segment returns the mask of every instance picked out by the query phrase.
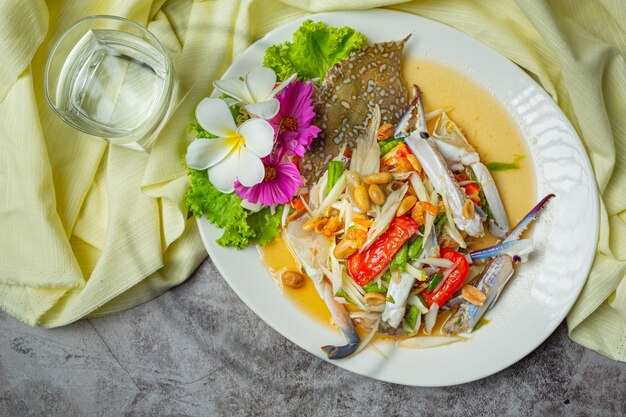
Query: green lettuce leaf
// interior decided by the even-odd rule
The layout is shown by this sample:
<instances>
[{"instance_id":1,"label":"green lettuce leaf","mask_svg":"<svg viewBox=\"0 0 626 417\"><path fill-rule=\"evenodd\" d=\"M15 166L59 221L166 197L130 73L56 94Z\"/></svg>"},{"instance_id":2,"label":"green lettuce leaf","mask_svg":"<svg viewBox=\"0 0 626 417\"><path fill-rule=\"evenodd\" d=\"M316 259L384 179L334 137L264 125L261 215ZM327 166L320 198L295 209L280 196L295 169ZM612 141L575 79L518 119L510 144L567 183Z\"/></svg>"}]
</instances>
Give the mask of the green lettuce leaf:
<instances>
[{"instance_id":1,"label":"green lettuce leaf","mask_svg":"<svg viewBox=\"0 0 626 417\"><path fill-rule=\"evenodd\" d=\"M223 234L216 242L223 246L231 246L240 249L247 247L253 240L264 246L277 237L281 229L280 224L282 209L278 209L273 216L268 207L264 208L257 213L252 213L241 206L241 198L234 193L226 194L222 193L214 187L209 180L206 171L189 169L190 186L186 195L186 205L195 216L199 217L204 214L211 223L224 230Z\"/></svg>"},{"instance_id":2,"label":"green lettuce leaf","mask_svg":"<svg viewBox=\"0 0 626 417\"><path fill-rule=\"evenodd\" d=\"M307 19L293 35L293 42L288 42L270 47L266 52L264 59L264 66L271 68L276 72L279 79L284 80L296 71L301 80L307 80L313 78L324 78L329 68L339 61L346 58L353 52L361 49L368 39L364 35L349 27L335 28L326 26L323 22L315 22Z\"/></svg>"},{"instance_id":3,"label":"green lettuce leaf","mask_svg":"<svg viewBox=\"0 0 626 417\"><path fill-rule=\"evenodd\" d=\"M279 234L281 230L281 219L284 206L278 206L276 212L272 215L269 207L265 207L258 212L249 214L247 220L248 220L248 224L255 234L255 239L258 244L262 246L272 242Z\"/></svg>"}]
</instances>

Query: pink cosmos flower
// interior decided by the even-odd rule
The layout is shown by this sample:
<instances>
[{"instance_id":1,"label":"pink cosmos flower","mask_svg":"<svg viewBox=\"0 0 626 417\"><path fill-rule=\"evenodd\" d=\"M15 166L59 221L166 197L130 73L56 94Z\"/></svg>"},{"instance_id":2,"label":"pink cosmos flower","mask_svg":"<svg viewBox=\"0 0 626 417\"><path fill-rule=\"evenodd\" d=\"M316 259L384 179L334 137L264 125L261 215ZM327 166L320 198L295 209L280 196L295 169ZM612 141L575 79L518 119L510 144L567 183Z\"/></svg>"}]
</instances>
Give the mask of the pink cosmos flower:
<instances>
[{"instance_id":1,"label":"pink cosmos flower","mask_svg":"<svg viewBox=\"0 0 626 417\"><path fill-rule=\"evenodd\" d=\"M311 123L315 116L312 100L313 86L307 83L299 81L295 81L285 88L277 98L280 103L280 107L276 116L268 121L278 135L277 142L284 150L287 156L291 156L295 155L302 156L309 147L312 141L321 130Z\"/></svg>"},{"instance_id":2,"label":"pink cosmos flower","mask_svg":"<svg viewBox=\"0 0 626 417\"><path fill-rule=\"evenodd\" d=\"M295 164L291 162L281 162L285 150L272 154L262 159L265 171L264 179L260 183L250 187L243 186L239 181L235 181L235 193L243 199L255 204L260 202L264 206L268 206L276 204L283 204L291 201L299 188L304 185L302 178Z\"/></svg>"}]
</instances>

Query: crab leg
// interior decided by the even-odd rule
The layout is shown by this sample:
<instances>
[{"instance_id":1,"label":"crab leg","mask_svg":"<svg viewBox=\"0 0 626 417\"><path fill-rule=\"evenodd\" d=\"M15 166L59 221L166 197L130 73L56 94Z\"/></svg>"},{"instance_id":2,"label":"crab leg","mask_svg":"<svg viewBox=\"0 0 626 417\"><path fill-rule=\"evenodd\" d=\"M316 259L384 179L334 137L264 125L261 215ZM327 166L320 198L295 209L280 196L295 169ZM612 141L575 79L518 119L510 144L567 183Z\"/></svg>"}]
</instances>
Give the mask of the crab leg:
<instances>
[{"instance_id":1,"label":"crab leg","mask_svg":"<svg viewBox=\"0 0 626 417\"><path fill-rule=\"evenodd\" d=\"M418 114L416 129L403 140L415 155L421 164L426 174L439 194L446 197L452 213L454 222L458 228L472 236L478 237L484 234L483 228L480 216L475 210L464 210L464 206L469 200L459 185L433 140L427 132L421 93L418 87L414 85L417 95L410 105L416 105ZM413 108L409 107L407 113L412 112ZM402 120L410 116L405 115Z\"/></svg>"},{"instance_id":2,"label":"crab leg","mask_svg":"<svg viewBox=\"0 0 626 417\"><path fill-rule=\"evenodd\" d=\"M502 290L514 272L514 263L520 258L517 256L512 257L507 254L503 254L496 257L489 263L475 287L484 294L486 298L482 305L478 306L466 301L461 302L458 310L452 318L448 321L444 327L444 332L451 333L468 332L472 330L486 311L495 304ZM546 204L554 195L550 194L542 199L524 218L511 232L500 246L511 244L516 242L524 231L536 218L539 212L544 208Z\"/></svg>"},{"instance_id":3,"label":"crab leg","mask_svg":"<svg viewBox=\"0 0 626 417\"><path fill-rule=\"evenodd\" d=\"M392 328L397 328L405 314L406 304L411 289L412 289L415 278L411 275L405 272L402 272L396 282L394 277L390 282L389 288L387 293L388 297L382 317L383 322L387 322ZM390 298L393 302L389 300Z\"/></svg>"},{"instance_id":4,"label":"crab leg","mask_svg":"<svg viewBox=\"0 0 626 417\"><path fill-rule=\"evenodd\" d=\"M321 346L322 350L327 353L329 359L343 359L356 351L361 341L345 306L336 302L333 296L331 285L324 278L324 274L319 266L319 262L325 262L328 257L330 248L328 242L322 235L307 233L302 230L302 224L308 219L304 217L290 223L286 231L286 237L291 249L304 268L307 275L313 283L318 293L328 308L332 316L348 343L342 346Z\"/></svg>"},{"instance_id":5,"label":"crab leg","mask_svg":"<svg viewBox=\"0 0 626 417\"><path fill-rule=\"evenodd\" d=\"M489 171L481 161L477 152L468 142L458 126L443 113L434 130L433 139L442 155L449 165L454 170L460 170L464 167L470 167L480 185L491 211L493 217L489 222L489 228L491 233L495 236L500 237L504 237L509 230L509 225L502 201L494 181Z\"/></svg>"},{"instance_id":6,"label":"crab leg","mask_svg":"<svg viewBox=\"0 0 626 417\"><path fill-rule=\"evenodd\" d=\"M514 260L519 261L525 260L530 253L534 250L532 240L528 239L523 239L517 240L508 241L482 249L470 252L469 255L472 261L490 258L503 255L507 255L513 258Z\"/></svg>"},{"instance_id":7,"label":"crab leg","mask_svg":"<svg viewBox=\"0 0 626 417\"><path fill-rule=\"evenodd\" d=\"M494 181L487 167L480 162L477 162L470 165L481 187L488 205L494 218L489 220L489 230L494 236L503 237L507 234L510 228L504 207L496 186Z\"/></svg>"}]
</instances>

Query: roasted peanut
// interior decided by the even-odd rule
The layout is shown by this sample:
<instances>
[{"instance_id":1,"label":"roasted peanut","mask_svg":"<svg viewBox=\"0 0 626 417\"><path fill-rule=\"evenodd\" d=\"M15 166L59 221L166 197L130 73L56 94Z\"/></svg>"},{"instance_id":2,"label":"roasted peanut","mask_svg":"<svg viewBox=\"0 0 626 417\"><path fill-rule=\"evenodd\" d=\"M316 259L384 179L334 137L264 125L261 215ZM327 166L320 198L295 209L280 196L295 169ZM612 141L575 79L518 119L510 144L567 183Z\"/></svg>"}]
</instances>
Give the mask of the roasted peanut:
<instances>
[{"instance_id":1,"label":"roasted peanut","mask_svg":"<svg viewBox=\"0 0 626 417\"><path fill-rule=\"evenodd\" d=\"M314 227L314 231L319 234L323 234L324 233L324 229L329 220L328 218L322 218L316 223Z\"/></svg>"},{"instance_id":2,"label":"roasted peanut","mask_svg":"<svg viewBox=\"0 0 626 417\"><path fill-rule=\"evenodd\" d=\"M302 208L297 210L292 213L287 217L287 221L291 222L292 221L296 220L301 217L307 212L306 208Z\"/></svg>"},{"instance_id":3,"label":"roasted peanut","mask_svg":"<svg viewBox=\"0 0 626 417\"><path fill-rule=\"evenodd\" d=\"M322 216L325 217L331 217L337 214L338 212L336 209L330 206L329 206L322 210Z\"/></svg>"},{"instance_id":4,"label":"roasted peanut","mask_svg":"<svg viewBox=\"0 0 626 417\"><path fill-rule=\"evenodd\" d=\"M390 138L394 130L393 124L385 123L379 129L376 137L378 141L382 141L387 139Z\"/></svg>"},{"instance_id":5,"label":"roasted peanut","mask_svg":"<svg viewBox=\"0 0 626 417\"><path fill-rule=\"evenodd\" d=\"M412 219L416 222L419 227L425 224L425 213L428 212L434 216L437 214L437 209L431 204L427 202L417 202L413 207L411 214Z\"/></svg>"},{"instance_id":6,"label":"roasted peanut","mask_svg":"<svg viewBox=\"0 0 626 417\"><path fill-rule=\"evenodd\" d=\"M368 194L373 203L377 205L381 205L385 203L386 199L386 196L383 190L376 184L371 184L368 189Z\"/></svg>"},{"instance_id":7,"label":"roasted peanut","mask_svg":"<svg viewBox=\"0 0 626 417\"><path fill-rule=\"evenodd\" d=\"M370 199L368 195L367 190L364 185L361 184L354 188L354 201L356 205L361 211L365 212L369 211L370 207Z\"/></svg>"},{"instance_id":8,"label":"roasted peanut","mask_svg":"<svg viewBox=\"0 0 626 417\"><path fill-rule=\"evenodd\" d=\"M357 250L356 242L350 239L343 239L336 245L333 254L337 259L345 259L354 254Z\"/></svg>"},{"instance_id":9,"label":"roasted peanut","mask_svg":"<svg viewBox=\"0 0 626 417\"><path fill-rule=\"evenodd\" d=\"M384 295L380 293L373 292L369 292L364 294L364 300L366 304L372 306L384 304L386 301L386 299Z\"/></svg>"},{"instance_id":10,"label":"roasted peanut","mask_svg":"<svg viewBox=\"0 0 626 417\"><path fill-rule=\"evenodd\" d=\"M420 172L422 171L422 167L420 163L416 157L412 154L408 154L407 156L406 154L406 158L409 162L415 171Z\"/></svg>"},{"instance_id":11,"label":"roasted peanut","mask_svg":"<svg viewBox=\"0 0 626 417\"><path fill-rule=\"evenodd\" d=\"M463 207L462 213L465 218L470 219L474 217L475 212L474 207L474 203L469 199L467 199L464 204Z\"/></svg>"},{"instance_id":12,"label":"roasted peanut","mask_svg":"<svg viewBox=\"0 0 626 417\"><path fill-rule=\"evenodd\" d=\"M366 176L363 180L365 184L376 184L380 185L382 184L386 184L392 181L393 179L393 175L389 172L379 172L381 173L376 173Z\"/></svg>"},{"instance_id":13,"label":"roasted peanut","mask_svg":"<svg viewBox=\"0 0 626 417\"><path fill-rule=\"evenodd\" d=\"M396 216L401 216L410 211L416 203L417 201L417 197L413 196L407 196L403 198L403 199L400 203L396 211Z\"/></svg>"},{"instance_id":14,"label":"roasted peanut","mask_svg":"<svg viewBox=\"0 0 626 417\"><path fill-rule=\"evenodd\" d=\"M316 224L320 221L320 217L316 216L313 216L302 225L302 229L307 232L310 232L314 230Z\"/></svg>"},{"instance_id":15,"label":"roasted peanut","mask_svg":"<svg viewBox=\"0 0 626 417\"><path fill-rule=\"evenodd\" d=\"M459 244L448 236L446 235L447 236L443 238L440 244L440 247L443 248L451 248L453 249L458 247L460 245Z\"/></svg>"},{"instance_id":16,"label":"roasted peanut","mask_svg":"<svg viewBox=\"0 0 626 417\"><path fill-rule=\"evenodd\" d=\"M469 302L476 306L482 306L487 296L475 287L471 285L465 285L462 289L462 297Z\"/></svg>"},{"instance_id":17,"label":"roasted peanut","mask_svg":"<svg viewBox=\"0 0 626 417\"><path fill-rule=\"evenodd\" d=\"M290 288L297 289L302 287L305 283L305 278L301 273L293 271L288 271L283 272L281 276L282 281L284 285Z\"/></svg>"}]
</instances>

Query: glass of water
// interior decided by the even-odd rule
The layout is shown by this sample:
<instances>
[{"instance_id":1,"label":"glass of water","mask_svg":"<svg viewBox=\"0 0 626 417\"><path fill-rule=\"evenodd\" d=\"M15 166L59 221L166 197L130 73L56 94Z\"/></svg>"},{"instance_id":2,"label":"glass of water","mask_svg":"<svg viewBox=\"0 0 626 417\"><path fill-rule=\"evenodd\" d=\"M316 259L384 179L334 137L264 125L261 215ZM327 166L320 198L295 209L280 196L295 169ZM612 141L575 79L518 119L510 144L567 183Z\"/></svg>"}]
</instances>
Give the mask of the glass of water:
<instances>
[{"instance_id":1,"label":"glass of water","mask_svg":"<svg viewBox=\"0 0 626 417\"><path fill-rule=\"evenodd\" d=\"M80 131L107 139L112 143L134 149L147 151L155 138L157 128L166 115L173 95L174 83L173 68L165 49L151 33L141 26L129 20L114 16L90 16L77 21L61 36L52 49L47 61L44 79L46 99L57 114L67 123Z\"/></svg>"}]
</instances>

